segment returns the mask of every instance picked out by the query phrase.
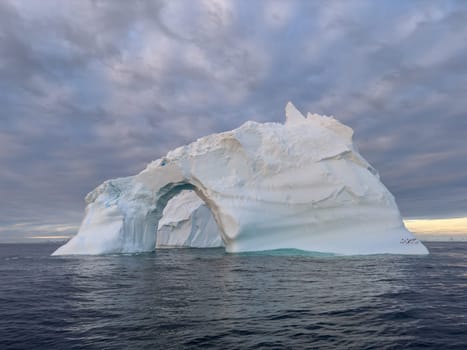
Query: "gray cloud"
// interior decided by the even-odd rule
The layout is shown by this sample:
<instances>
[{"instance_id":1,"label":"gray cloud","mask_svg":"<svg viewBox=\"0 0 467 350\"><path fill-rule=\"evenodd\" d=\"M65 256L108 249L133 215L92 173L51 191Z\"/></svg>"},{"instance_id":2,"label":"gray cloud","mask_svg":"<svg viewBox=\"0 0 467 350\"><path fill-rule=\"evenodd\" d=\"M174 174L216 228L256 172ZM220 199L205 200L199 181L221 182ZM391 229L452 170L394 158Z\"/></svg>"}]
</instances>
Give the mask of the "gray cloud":
<instances>
[{"instance_id":1,"label":"gray cloud","mask_svg":"<svg viewBox=\"0 0 467 350\"><path fill-rule=\"evenodd\" d=\"M467 120L465 114L467 107L467 3L460 1L286 1L75 1L58 6L52 1L0 1L0 192L0 224L5 234L18 231L18 224L42 227L78 225L84 207L83 196L106 178L129 175L142 170L146 163L163 155L170 149L210 133L231 129L250 119L261 121L281 121L286 101L292 100L301 110L333 115L356 130L355 138L363 155L379 170L384 181L396 197L404 215L410 217L465 215L467 192Z\"/></svg>"}]
</instances>

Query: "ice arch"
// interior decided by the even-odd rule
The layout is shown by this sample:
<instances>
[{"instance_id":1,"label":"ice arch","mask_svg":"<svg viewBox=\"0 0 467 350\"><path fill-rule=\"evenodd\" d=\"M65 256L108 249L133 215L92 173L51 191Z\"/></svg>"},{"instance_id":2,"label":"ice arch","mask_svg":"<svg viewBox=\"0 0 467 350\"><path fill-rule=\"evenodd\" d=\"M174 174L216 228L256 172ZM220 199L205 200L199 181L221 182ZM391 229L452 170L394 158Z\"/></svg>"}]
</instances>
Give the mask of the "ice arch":
<instances>
[{"instance_id":1,"label":"ice arch","mask_svg":"<svg viewBox=\"0 0 467 350\"><path fill-rule=\"evenodd\" d=\"M193 189L210 209L219 227L226 251L235 252L290 248L339 254L375 254L380 253L427 254L426 248L405 229L394 198L380 181L376 170L364 160L353 145L351 129L332 118L309 114L305 118L290 102L286 108L286 124L247 122L235 130L207 136L169 152L167 156L150 163L145 170L134 176L106 181L86 196L87 207L85 217L76 236L53 254L92 254L151 251L155 249L156 237L155 232L164 207L168 200L183 189Z\"/></svg>"},{"instance_id":2,"label":"ice arch","mask_svg":"<svg viewBox=\"0 0 467 350\"><path fill-rule=\"evenodd\" d=\"M108 180L86 196L87 205L85 218L81 224L78 234L67 243L56 251L53 255L74 254L97 254L138 252L151 251L156 248L158 224L162 217L163 211L170 199L186 190L193 190L207 204L218 226L223 243L230 239L223 233L231 229L231 220L225 212L218 209L215 198L205 196L206 190L203 186L196 187L189 181L183 178L179 168L165 163L169 162L165 159L159 162L158 166L151 171L151 177L143 173L136 177L131 177Z\"/></svg>"},{"instance_id":3,"label":"ice arch","mask_svg":"<svg viewBox=\"0 0 467 350\"><path fill-rule=\"evenodd\" d=\"M163 215L158 224L156 243L156 248L186 247L199 248L204 248L223 247L224 245L217 224L214 219L211 212L204 202L198 197L194 191L188 190L184 190L169 200L163 211Z\"/></svg>"}]
</instances>

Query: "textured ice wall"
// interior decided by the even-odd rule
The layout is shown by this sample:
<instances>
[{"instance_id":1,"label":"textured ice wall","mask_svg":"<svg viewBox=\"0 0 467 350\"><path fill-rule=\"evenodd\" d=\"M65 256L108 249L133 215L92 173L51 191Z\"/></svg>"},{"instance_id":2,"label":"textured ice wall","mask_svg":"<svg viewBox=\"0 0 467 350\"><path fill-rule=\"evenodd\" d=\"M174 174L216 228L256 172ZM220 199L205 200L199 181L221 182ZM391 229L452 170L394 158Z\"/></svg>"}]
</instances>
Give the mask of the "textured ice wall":
<instances>
[{"instance_id":1,"label":"textured ice wall","mask_svg":"<svg viewBox=\"0 0 467 350\"><path fill-rule=\"evenodd\" d=\"M209 209L202 200L198 197L194 191L187 190L181 192L169 201L163 212L163 216L159 222L158 226L156 247L200 247L204 248L211 247L224 247L217 225Z\"/></svg>"},{"instance_id":2,"label":"textured ice wall","mask_svg":"<svg viewBox=\"0 0 467 350\"><path fill-rule=\"evenodd\" d=\"M169 152L167 156L150 163L145 170L135 176L105 181L86 197L87 206L85 217L77 235L53 254L91 254L150 251L155 249L157 240L156 230L167 202L182 190L193 189L210 209L221 233L221 237L228 252L254 251L287 248L339 254L371 254L386 253L409 254L428 254L426 248L405 229L394 198L380 181L377 172L363 159L354 146L352 140L353 130L332 118L311 114L304 117L290 102L286 108L286 124L248 122L232 131L207 136Z\"/></svg>"}]
</instances>

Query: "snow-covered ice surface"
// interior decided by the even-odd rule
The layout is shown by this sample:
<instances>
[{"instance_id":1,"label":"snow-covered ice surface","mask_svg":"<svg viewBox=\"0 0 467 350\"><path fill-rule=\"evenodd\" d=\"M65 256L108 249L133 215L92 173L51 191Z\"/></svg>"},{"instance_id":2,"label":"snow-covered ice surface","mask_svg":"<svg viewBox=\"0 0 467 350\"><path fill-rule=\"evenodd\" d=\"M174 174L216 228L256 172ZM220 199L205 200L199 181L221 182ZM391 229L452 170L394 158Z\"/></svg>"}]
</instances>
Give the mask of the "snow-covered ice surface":
<instances>
[{"instance_id":1,"label":"snow-covered ice surface","mask_svg":"<svg viewBox=\"0 0 467 350\"><path fill-rule=\"evenodd\" d=\"M235 130L203 137L188 145L177 148L162 158L152 162L141 173L130 177L107 180L86 196L86 213L77 235L56 251L54 255L73 254L97 254L153 251L157 245L176 246L190 245L190 238L186 236L187 232L199 242L213 243L211 239L202 237L203 231L185 227L184 234L176 231L173 240L164 226L178 226L170 218L159 224L168 201L183 190L193 190L204 201L214 217L227 252L259 251L277 249L297 249L343 255L392 253L397 254L428 254L427 249L405 228L393 196L381 182L376 171L358 152L352 141L353 130L332 118L313 114L304 117L290 102L286 108L286 120L284 124L247 122ZM157 227L163 236L158 239Z\"/></svg>"}]
</instances>

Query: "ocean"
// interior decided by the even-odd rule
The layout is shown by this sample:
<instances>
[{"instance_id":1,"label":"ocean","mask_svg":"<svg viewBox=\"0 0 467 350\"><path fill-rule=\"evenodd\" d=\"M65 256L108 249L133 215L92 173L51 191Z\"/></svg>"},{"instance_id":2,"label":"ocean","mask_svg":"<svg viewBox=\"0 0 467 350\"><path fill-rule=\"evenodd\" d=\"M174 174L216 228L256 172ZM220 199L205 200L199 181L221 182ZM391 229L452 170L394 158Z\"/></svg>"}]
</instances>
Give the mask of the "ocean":
<instances>
[{"instance_id":1,"label":"ocean","mask_svg":"<svg viewBox=\"0 0 467 350\"><path fill-rule=\"evenodd\" d=\"M315 256L289 251L255 254L227 254L221 249L167 249L147 254L92 256L50 257L59 244L0 244L0 349L401 349L467 349L467 243L425 243L432 254L428 256L397 256L393 255L346 257Z\"/></svg>"}]
</instances>

